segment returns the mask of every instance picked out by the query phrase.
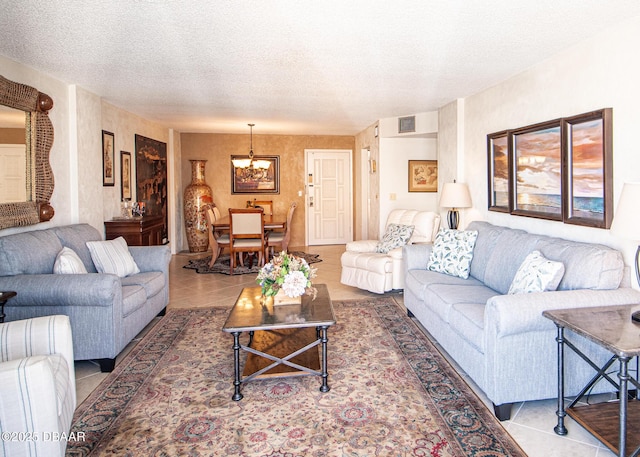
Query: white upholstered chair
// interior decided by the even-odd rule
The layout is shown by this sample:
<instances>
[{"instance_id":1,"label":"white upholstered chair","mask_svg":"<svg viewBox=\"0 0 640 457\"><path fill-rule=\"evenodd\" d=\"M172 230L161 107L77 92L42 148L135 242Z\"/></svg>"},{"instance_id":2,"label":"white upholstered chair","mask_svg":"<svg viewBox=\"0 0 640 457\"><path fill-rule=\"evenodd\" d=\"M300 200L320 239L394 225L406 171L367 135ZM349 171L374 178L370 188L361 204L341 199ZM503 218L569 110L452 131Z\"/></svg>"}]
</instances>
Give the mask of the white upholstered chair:
<instances>
[{"instance_id":1,"label":"white upholstered chair","mask_svg":"<svg viewBox=\"0 0 640 457\"><path fill-rule=\"evenodd\" d=\"M267 244L267 238L264 232L264 217L262 208L249 208L239 209L229 208L230 224L230 234L229 232L230 243L229 247L230 253L230 271L232 274L235 267L236 254L240 254L239 263L243 265L242 253L253 253L258 255L258 265L263 265Z\"/></svg>"},{"instance_id":2,"label":"white upholstered chair","mask_svg":"<svg viewBox=\"0 0 640 457\"><path fill-rule=\"evenodd\" d=\"M52 457L65 455L66 443L64 439L52 439L55 433L68 435L76 405L76 393L74 359L71 329L68 316L62 315L53 315L0 324L0 424L3 432L8 431L35 438L29 439L3 440L0 446L0 455L13 456L21 456Z\"/></svg>"},{"instance_id":3,"label":"white upholstered chair","mask_svg":"<svg viewBox=\"0 0 640 457\"><path fill-rule=\"evenodd\" d=\"M341 283L380 294L391 290L404 288L404 275L402 263L402 246L394 248L387 253L377 252L379 240L361 240L347 243L345 252L341 255ZM386 231L391 223L406 226L414 226L413 232L407 244L418 243L431 243L435 238L440 226L440 215L434 212L399 209L395 209L389 214L385 226Z\"/></svg>"},{"instance_id":4,"label":"white upholstered chair","mask_svg":"<svg viewBox=\"0 0 640 457\"><path fill-rule=\"evenodd\" d=\"M280 251L287 251L291 236L291 225L294 212L297 207L297 202L292 202L288 211L285 229L284 231L273 231L269 232L267 247L268 247L267 252L268 256L274 256L276 247Z\"/></svg>"},{"instance_id":5,"label":"white upholstered chair","mask_svg":"<svg viewBox=\"0 0 640 457\"><path fill-rule=\"evenodd\" d=\"M220 212L216 206L208 205L205 209L205 213L209 227L208 230L209 244L212 251L212 255L209 268L213 267L218 257L223 253L224 249L229 247L230 242L228 233L220 234L215 231L213 225L216 220L220 218Z\"/></svg>"}]
</instances>

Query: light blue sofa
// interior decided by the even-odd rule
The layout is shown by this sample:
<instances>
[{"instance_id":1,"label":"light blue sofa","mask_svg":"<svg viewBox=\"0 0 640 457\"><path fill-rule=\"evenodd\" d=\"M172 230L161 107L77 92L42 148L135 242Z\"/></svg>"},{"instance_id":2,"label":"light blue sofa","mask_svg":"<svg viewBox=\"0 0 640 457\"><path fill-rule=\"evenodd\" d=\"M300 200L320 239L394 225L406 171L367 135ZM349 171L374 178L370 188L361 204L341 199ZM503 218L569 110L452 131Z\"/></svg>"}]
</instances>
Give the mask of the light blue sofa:
<instances>
[{"instance_id":1,"label":"light blue sofa","mask_svg":"<svg viewBox=\"0 0 640 457\"><path fill-rule=\"evenodd\" d=\"M525 231L496 226L486 222L472 222L466 230L478 230L469 279L465 279L427 270L432 244L408 245L403 248L405 274L404 303L410 316L415 317L429 333L494 404L496 416L502 421L510 418L511 407L514 402L553 398L557 396L557 331L553 322L543 317L542 312L548 309L601 306L640 303L640 291L620 285L630 283L621 253L609 247L532 234ZM511 283L524 258L533 250L539 250L547 259L564 262L565 272L557 291L507 295ZM595 372L569 349L565 354L566 371L573 374L565 380L565 393L569 396L577 394ZM599 362L607 361L611 354L580 337L574 337L575 345ZM611 391L611 386L601 381L593 392ZM567 331L569 340L573 335Z\"/></svg>"},{"instance_id":2,"label":"light blue sofa","mask_svg":"<svg viewBox=\"0 0 640 457\"><path fill-rule=\"evenodd\" d=\"M129 342L156 316L165 310L169 296L168 266L170 259L169 246L136 247L130 245L129 250L140 270L138 274L122 278L112 274L98 274L85 242L102 240L102 235L87 223L26 232L0 237L0 290L13 290L18 294L5 305L6 321L11 321L48 315L62 314L69 316L72 330L74 356L76 360L98 360L102 371L113 371L116 357ZM76 251L89 274L52 274L57 255L63 247L68 247Z\"/></svg>"}]
</instances>

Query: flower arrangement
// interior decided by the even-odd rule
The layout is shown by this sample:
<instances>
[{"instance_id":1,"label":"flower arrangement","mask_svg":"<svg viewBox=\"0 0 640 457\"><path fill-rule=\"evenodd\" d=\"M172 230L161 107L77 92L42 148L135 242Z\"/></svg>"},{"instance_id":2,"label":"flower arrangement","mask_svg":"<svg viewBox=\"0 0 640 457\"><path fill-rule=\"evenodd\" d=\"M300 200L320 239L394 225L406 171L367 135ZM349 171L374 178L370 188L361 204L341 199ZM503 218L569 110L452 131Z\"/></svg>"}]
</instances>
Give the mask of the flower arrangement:
<instances>
[{"instance_id":1,"label":"flower arrangement","mask_svg":"<svg viewBox=\"0 0 640 457\"><path fill-rule=\"evenodd\" d=\"M311 279L315 278L317 269L310 266L305 259L289 254L283 250L261 269L257 277L256 282L262 287L262 295L267 296L275 296L281 289L288 297L297 297L305 294L312 295L314 299L318 291L312 285Z\"/></svg>"}]
</instances>

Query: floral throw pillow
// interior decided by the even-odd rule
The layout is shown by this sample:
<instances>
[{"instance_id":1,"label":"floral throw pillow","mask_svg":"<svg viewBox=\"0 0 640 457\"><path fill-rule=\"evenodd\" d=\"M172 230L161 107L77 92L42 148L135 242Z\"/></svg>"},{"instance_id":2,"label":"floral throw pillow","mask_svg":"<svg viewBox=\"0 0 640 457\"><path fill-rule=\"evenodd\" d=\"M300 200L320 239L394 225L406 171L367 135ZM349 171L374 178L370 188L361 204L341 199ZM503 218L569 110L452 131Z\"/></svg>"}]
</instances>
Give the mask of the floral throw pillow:
<instances>
[{"instance_id":1,"label":"floral throw pillow","mask_svg":"<svg viewBox=\"0 0 640 457\"><path fill-rule=\"evenodd\" d=\"M536 250L532 252L528 255L520 266L509 288L508 294L530 293L535 292L552 291L556 290L564 274L565 270L563 263L549 260L543 256L541 252Z\"/></svg>"},{"instance_id":2,"label":"floral throw pillow","mask_svg":"<svg viewBox=\"0 0 640 457\"><path fill-rule=\"evenodd\" d=\"M445 229L441 229L436 236L427 267L428 270L442 273L467 279L469 276L470 267L473 256L473 251L478 233L477 231L465 231Z\"/></svg>"},{"instance_id":3,"label":"floral throw pillow","mask_svg":"<svg viewBox=\"0 0 640 457\"><path fill-rule=\"evenodd\" d=\"M412 235L414 230L415 225L404 225L392 223L388 224L385 232L381 240L376 247L376 252L381 253L387 253L392 249L403 246L408 242Z\"/></svg>"}]
</instances>

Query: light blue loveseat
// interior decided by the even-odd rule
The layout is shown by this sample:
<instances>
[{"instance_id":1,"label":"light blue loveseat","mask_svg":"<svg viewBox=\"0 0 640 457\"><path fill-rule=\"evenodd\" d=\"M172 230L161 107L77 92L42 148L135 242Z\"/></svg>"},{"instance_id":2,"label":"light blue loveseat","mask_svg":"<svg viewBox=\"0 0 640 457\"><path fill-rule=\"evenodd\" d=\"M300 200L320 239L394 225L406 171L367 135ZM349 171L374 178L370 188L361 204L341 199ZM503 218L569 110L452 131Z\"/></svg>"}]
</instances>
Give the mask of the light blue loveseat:
<instances>
[{"instance_id":1,"label":"light blue loveseat","mask_svg":"<svg viewBox=\"0 0 640 457\"><path fill-rule=\"evenodd\" d=\"M18 294L5 305L6 321L10 321L47 315L63 314L69 316L72 330L74 356L76 360L98 360L102 371L113 371L116 357L129 342L156 316L164 311L168 302L169 293L168 268L170 253L169 246L128 247L141 273L122 278L115 275L98 273L85 242L102 240L101 234L93 227L85 223L26 232L0 237L0 290L13 290ZM87 270L88 274L53 274L53 268L57 255L63 247L69 247L77 253Z\"/></svg>"},{"instance_id":2,"label":"light blue loveseat","mask_svg":"<svg viewBox=\"0 0 640 457\"><path fill-rule=\"evenodd\" d=\"M577 307L588 307L640 303L640 291L620 286L629 282L621 253L609 247L532 234L525 231L496 226L486 222L472 222L466 230L478 230L468 279L427 270L432 244L408 245L403 248L405 272L404 303L407 309L489 398L493 403L497 417L502 420L509 419L513 402L554 398L557 394L557 331L553 322L541 316L544 310ZM557 291L507 295L510 285L521 263L532 250L539 250L546 258L564 263L565 271ZM571 375L565 379L565 393L569 396L575 395L595 373L589 366L568 349L565 353L565 368ZM584 352L601 363L612 355L603 349L567 331L566 335ZM593 392L611 391L611 386L601 381Z\"/></svg>"}]
</instances>

